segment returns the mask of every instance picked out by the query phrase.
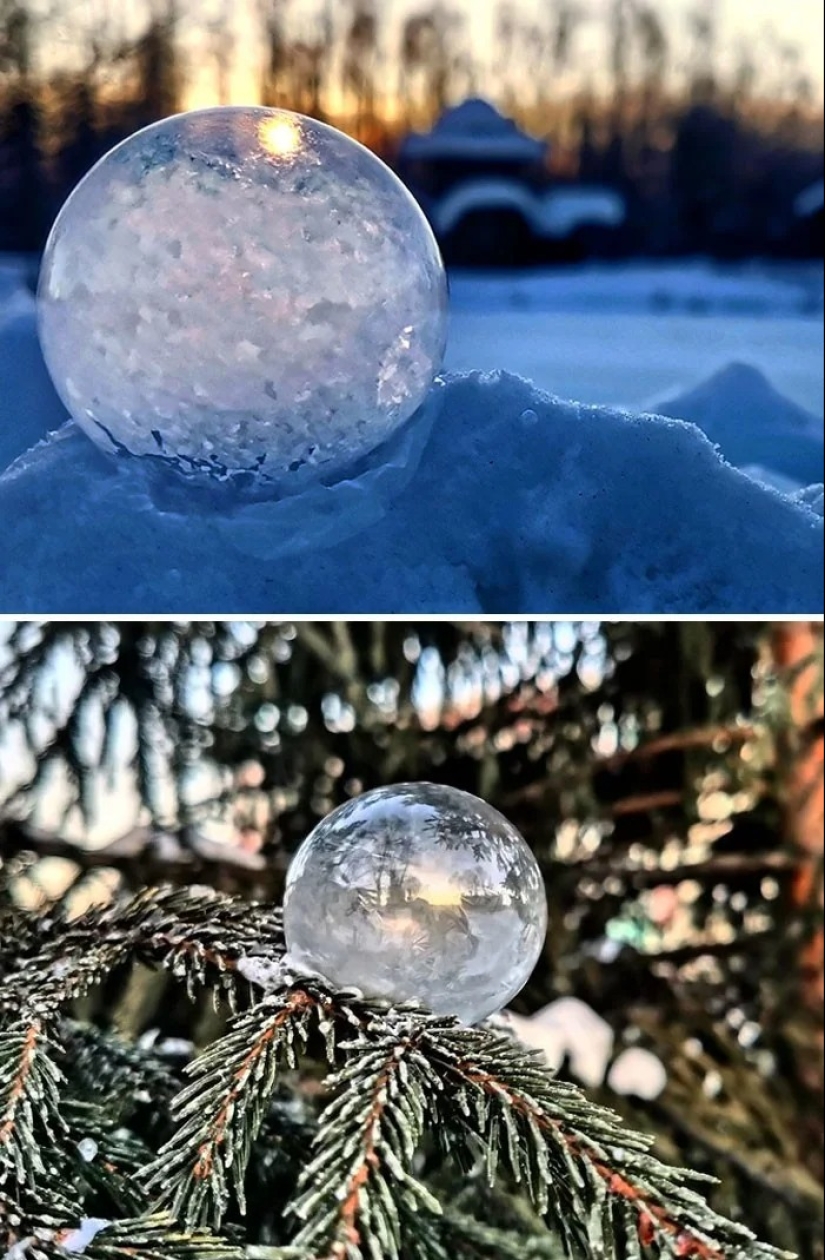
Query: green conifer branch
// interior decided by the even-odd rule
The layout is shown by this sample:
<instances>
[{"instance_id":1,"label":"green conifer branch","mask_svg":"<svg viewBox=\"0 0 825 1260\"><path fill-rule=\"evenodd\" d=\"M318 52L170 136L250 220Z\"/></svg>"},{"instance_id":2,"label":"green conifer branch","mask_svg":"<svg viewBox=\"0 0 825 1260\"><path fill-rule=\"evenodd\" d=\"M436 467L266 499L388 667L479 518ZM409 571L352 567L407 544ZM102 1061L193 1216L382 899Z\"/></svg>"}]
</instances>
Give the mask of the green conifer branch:
<instances>
[{"instance_id":1,"label":"green conifer branch","mask_svg":"<svg viewBox=\"0 0 825 1260\"><path fill-rule=\"evenodd\" d=\"M353 992L336 992L316 979L291 978L282 964L280 917L264 908L202 890L147 892L82 920L41 923L40 948L4 981L5 1030L0 1040L0 1085L7 1180L9 1171L35 1202L43 1201L43 1169L57 1170L73 1201L103 1192L129 1218L100 1233L83 1254L101 1260L130 1256L187 1260L248 1254L216 1239L228 1208L243 1210L249 1162L267 1122L281 1067L295 1067L308 1045L311 1032L321 1032L334 1070L325 1083L333 1095L318 1119L312 1148L287 1207L301 1223L289 1249L274 1249L272 1255L305 1255L306 1260L452 1260L459 1234L463 1255L486 1257L497 1227L463 1222L461 1213L444 1216L419 1157L435 1142L465 1170L481 1157L491 1186L500 1174L523 1186L565 1254L640 1257L651 1249L673 1260L775 1260L781 1253L754 1240L743 1226L724 1220L695 1191L696 1176L658 1162L650 1153L651 1139L632 1131L610 1110L590 1102L578 1088L556 1079L534 1053L492 1028L469 1028L413 1005L395 1007ZM78 1134L93 1126L96 1142L113 1140L112 1121L123 1114L119 1101L97 1120L95 1109L105 1107L104 1095L89 1089L89 1069L72 1072L66 1085L57 1065L78 1031L59 1019L60 1007L127 958L168 970L184 979L192 995L214 985L255 999L188 1068L189 1081L170 1106L176 1128L144 1173L137 1175L144 1147L124 1137L105 1174L84 1168L75 1151ZM141 1054L115 1055L116 1070L135 1082L142 1076ZM49 1260L59 1254L59 1234L32 1244ZM169 1216L148 1219L150 1191ZM85 1111L75 1094L96 1094ZM93 1053L107 1055L103 1034ZM162 1071L150 1055L146 1073Z\"/></svg>"},{"instance_id":2,"label":"green conifer branch","mask_svg":"<svg viewBox=\"0 0 825 1260\"><path fill-rule=\"evenodd\" d=\"M452 1125L442 1122L442 1131L454 1130L456 1117L485 1144L489 1179L492 1184L499 1164L504 1162L573 1252L595 1247L597 1254L613 1254L617 1238L625 1249L658 1245L660 1255L712 1260L734 1257L751 1260L782 1255L776 1249L757 1242L749 1230L715 1213L689 1183L714 1180L665 1165L650 1154L651 1138L628 1129L616 1113L590 1102L579 1088L556 1079L535 1057L501 1033L453 1026L429 1026L422 1036L421 1049L439 1065L442 1084L441 1109L448 1107Z\"/></svg>"},{"instance_id":3,"label":"green conifer branch","mask_svg":"<svg viewBox=\"0 0 825 1260\"><path fill-rule=\"evenodd\" d=\"M138 1105L141 1098L151 1098L155 1108L167 1109L179 1087L179 1077L151 1049L123 1038L96 1026L69 1019L62 1019L60 1027L60 1042L63 1049L60 1064L69 1083L80 1098L105 1102L107 1113L120 1122L127 1120Z\"/></svg>"},{"instance_id":4,"label":"green conifer branch","mask_svg":"<svg viewBox=\"0 0 825 1260\"><path fill-rule=\"evenodd\" d=\"M46 1175L47 1165L43 1155L64 1123L61 1116L59 1090L62 1074L55 1061L50 1025L43 1019L28 1013L15 1020L0 1033L0 1186L10 1179L33 1184Z\"/></svg>"},{"instance_id":5,"label":"green conifer branch","mask_svg":"<svg viewBox=\"0 0 825 1260\"><path fill-rule=\"evenodd\" d=\"M228 1034L217 1040L189 1067L190 1081L173 1103L173 1116L183 1122L173 1138L163 1146L141 1180L148 1190L159 1192L159 1203L191 1225L210 1221L219 1229L233 1190L241 1209L245 1210L244 1179L254 1141L263 1122L275 1086L281 1061L294 1068L296 1061L295 1039L306 1042L308 1022L316 1007L310 995L297 991L267 1000L236 1019Z\"/></svg>"},{"instance_id":6,"label":"green conifer branch","mask_svg":"<svg viewBox=\"0 0 825 1260\"><path fill-rule=\"evenodd\" d=\"M236 970L236 961L265 947L275 952L283 947L280 911L218 894L207 888L150 889L112 907L91 909L82 916L68 921L60 913L38 919L41 929L29 952L8 965L0 998L0 1011L27 1009L31 995L38 1009L53 1009L81 996L123 962L139 961L151 966L162 966L186 984L191 996L207 985L218 990L232 1004L250 984ZM7 923L4 934L8 942L17 932L17 921Z\"/></svg>"},{"instance_id":7,"label":"green conifer branch","mask_svg":"<svg viewBox=\"0 0 825 1260\"><path fill-rule=\"evenodd\" d=\"M442 1212L436 1197L410 1172L424 1133L428 1108L427 1096L438 1089L439 1081L417 1048L418 1032L412 1026L405 1030L381 1026L377 1035L372 1035L370 1023L351 1040L338 1044L346 1060L344 1067L326 1082L335 1095L321 1114L313 1157L301 1173L296 1197L289 1210L303 1222L294 1242L329 1260L347 1260L364 1255L372 1259L402 1260L404 1253L403 1217L423 1212L438 1215Z\"/></svg>"}]
</instances>

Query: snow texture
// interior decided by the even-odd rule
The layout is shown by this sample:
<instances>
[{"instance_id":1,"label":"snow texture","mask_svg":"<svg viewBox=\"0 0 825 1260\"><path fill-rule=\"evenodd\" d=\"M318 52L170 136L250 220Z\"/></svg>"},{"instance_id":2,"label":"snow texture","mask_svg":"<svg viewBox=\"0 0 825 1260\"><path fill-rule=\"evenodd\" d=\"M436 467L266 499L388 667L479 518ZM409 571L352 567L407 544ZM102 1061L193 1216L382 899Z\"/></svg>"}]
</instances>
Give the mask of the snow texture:
<instances>
[{"instance_id":1,"label":"snow texture","mask_svg":"<svg viewBox=\"0 0 825 1260\"><path fill-rule=\"evenodd\" d=\"M379 449L350 479L278 502L228 505L153 479L138 459L109 460L71 422L19 458L0 477L0 599L3 611L26 613L410 612L567 613L812 613L823 608L819 489L790 498L730 467L697 428L684 422L561 401L506 373L470 374L438 380L426 405L406 427L388 457Z\"/></svg>"},{"instance_id":2,"label":"snow texture","mask_svg":"<svg viewBox=\"0 0 825 1260\"><path fill-rule=\"evenodd\" d=\"M60 1239L60 1245L63 1251L72 1254L81 1254L85 1252L88 1245L94 1241L98 1234L111 1226L112 1221L102 1218L82 1218L78 1228L70 1231Z\"/></svg>"},{"instance_id":3,"label":"snow texture","mask_svg":"<svg viewBox=\"0 0 825 1260\"><path fill-rule=\"evenodd\" d=\"M14 459L65 421L66 413L54 389L43 360L37 340L34 304L30 296L21 292L0 309L0 469L7 467Z\"/></svg>"},{"instance_id":4,"label":"snow texture","mask_svg":"<svg viewBox=\"0 0 825 1260\"><path fill-rule=\"evenodd\" d=\"M282 957L271 958L264 955L243 955L236 961L236 969L248 982L265 990L275 989L283 985L291 972L288 962Z\"/></svg>"},{"instance_id":5,"label":"snow texture","mask_svg":"<svg viewBox=\"0 0 825 1260\"><path fill-rule=\"evenodd\" d=\"M605 408L565 403L508 374L457 373L436 384L423 408L342 480L273 501L253 503L187 489L136 460L105 458L71 425L53 389L37 346L31 260L0 257L0 471L0 506L0 609L17 612L576 612L812 612L822 606L821 563L814 558L823 514L821 321L788 316L820 303L821 275L816 270L770 274L746 267L735 274L698 265L654 269L591 267L538 275L454 278L449 363L461 366L499 362L594 404L612 399L638 413L653 396L656 410L699 425L741 474L726 466L693 428ZM718 371L719 355L752 354L783 393L753 368L735 362ZM718 317L673 314L699 300ZM704 370L713 375L692 390L673 387Z\"/></svg>"},{"instance_id":6,"label":"snow texture","mask_svg":"<svg viewBox=\"0 0 825 1260\"><path fill-rule=\"evenodd\" d=\"M490 312L505 311L585 313L593 315L656 312L660 318L672 312L687 312L697 317L710 315L782 317L821 314L823 306L823 283L821 266L769 270L757 264L725 268L699 259L668 264L589 263L568 268L501 272L459 272L450 279L451 309Z\"/></svg>"}]
</instances>

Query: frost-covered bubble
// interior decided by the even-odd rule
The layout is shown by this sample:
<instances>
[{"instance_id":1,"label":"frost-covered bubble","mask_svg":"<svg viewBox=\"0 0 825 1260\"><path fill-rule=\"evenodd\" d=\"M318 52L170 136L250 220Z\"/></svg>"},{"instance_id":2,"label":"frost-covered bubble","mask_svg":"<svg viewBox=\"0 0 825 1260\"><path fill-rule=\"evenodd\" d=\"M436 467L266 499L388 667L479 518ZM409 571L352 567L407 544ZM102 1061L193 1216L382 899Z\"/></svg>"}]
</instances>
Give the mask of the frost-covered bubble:
<instances>
[{"instance_id":1,"label":"frost-covered bubble","mask_svg":"<svg viewBox=\"0 0 825 1260\"><path fill-rule=\"evenodd\" d=\"M290 964L319 973L338 987L356 986L366 994L400 1002L418 999L439 1014L455 1014L467 1023L476 1023L499 1010L524 986L539 956L546 932L546 896L539 867L522 837L500 813L473 795L442 785L412 782L373 790L336 809L316 826L296 854L287 875L283 920Z\"/></svg>"},{"instance_id":2,"label":"frost-covered bubble","mask_svg":"<svg viewBox=\"0 0 825 1260\"><path fill-rule=\"evenodd\" d=\"M77 423L103 448L165 460L183 473L290 491L320 478L331 479L381 442L418 409L442 363L446 332L446 281L436 241L419 206L395 175L371 152L333 128L289 111L227 106L177 115L138 132L108 153L79 184L61 211L46 247L39 288L39 326L43 351L56 388Z\"/></svg>"}]
</instances>

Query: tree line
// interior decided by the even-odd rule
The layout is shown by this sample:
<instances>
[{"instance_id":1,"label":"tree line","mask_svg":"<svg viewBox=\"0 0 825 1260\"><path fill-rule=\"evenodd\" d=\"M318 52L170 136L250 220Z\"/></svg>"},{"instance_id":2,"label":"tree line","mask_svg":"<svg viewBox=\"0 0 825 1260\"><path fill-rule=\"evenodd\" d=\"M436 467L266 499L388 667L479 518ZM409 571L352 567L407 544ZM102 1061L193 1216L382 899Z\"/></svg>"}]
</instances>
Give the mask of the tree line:
<instances>
[{"instance_id":1,"label":"tree line","mask_svg":"<svg viewBox=\"0 0 825 1260\"><path fill-rule=\"evenodd\" d=\"M110 144L140 126L195 103L226 103L239 97L298 110L341 126L391 159L404 132L429 126L445 107L470 95L485 95L534 133L552 139L548 176L562 181L606 181L623 189L647 229L637 248L705 248L725 217L754 202L759 220L750 233L767 241L788 209L788 196L821 174L821 107L801 49L766 28L732 49L721 39L716 10L709 0L699 0L678 19L666 20L655 0L612 0L596 15L574 0L549 0L540 6L499 0L486 39L476 12L457 0L436 0L411 9L377 0L320 0L313 6L293 0L148 0L131 7L114 0L0 0L0 242L7 248L37 248L57 207L78 178Z\"/></svg>"}]
</instances>

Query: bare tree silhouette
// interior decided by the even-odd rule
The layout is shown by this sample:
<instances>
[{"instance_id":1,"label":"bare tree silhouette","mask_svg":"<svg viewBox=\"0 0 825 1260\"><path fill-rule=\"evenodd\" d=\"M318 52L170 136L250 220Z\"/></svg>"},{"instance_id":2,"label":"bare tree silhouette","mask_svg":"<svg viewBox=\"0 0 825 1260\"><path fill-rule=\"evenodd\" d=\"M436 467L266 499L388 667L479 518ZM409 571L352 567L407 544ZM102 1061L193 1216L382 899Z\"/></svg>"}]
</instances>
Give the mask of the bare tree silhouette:
<instances>
[{"instance_id":1,"label":"bare tree silhouette","mask_svg":"<svg viewBox=\"0 0 825 1260\"><path fill-rule=\"evenodd\" d=\"M374 0L349 0L349 20L345 30L342 70L342 86L345 97L349 96L354 106L353 130L360 139L364 136L366 125L374 122L376 110L376 81L378 50L378 19Z\"/></svg>"},{"instance_id":2,"label":"bare tree silhouette","mask_svg":"<svg viewBox=\"0 0 825 1260\"><path fill-rule=\"evenodd\" d=\"M209 54L214 64L215 74L216 104L225 105L230 102L230 77L235 47L235 34L233 24L234 5L231 0L218 0L218 9L207 21L206 32Z\"/></svg>"},{"instance_id":3,"label":"bare tree silhouette","mask_svg":"<svg viewBox=\"0 0 825 1260\"><path fill-rule=\"evenodd\" d=\"M717 46L717 27L715 7L712 0L701 0L688 15L691 45L690 64L690 99L695 104L709 104L714 100L717 90L716 60Z\"/></svg>"},{"instance_id":4,"label":"bare tree silhouette","mask_svg":"<svg viewBox=\"0 0 825 1260\"><path fill-rule=\"evenodd\" d=\"M0 82L7 78L19 85L25 84L29 77L32 65L33 31L32 14L17 0L0 0Z\"/></svg>"},{"instance_id":5,"label":"bare tree silhouette","mask_svg":"<svg viewBox=\"0 0 825 1260\"><path fill-rule=\"evenodd\" d=\"M430 118L443 111L450 99L456 72L472 74L470 60L462 54L461 40L465 32L465 19L462 13L439 2L424 11L410 15L403 25L400 50L401 90L405 124Z\"/></svg>"}]
</instances>

